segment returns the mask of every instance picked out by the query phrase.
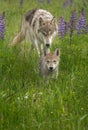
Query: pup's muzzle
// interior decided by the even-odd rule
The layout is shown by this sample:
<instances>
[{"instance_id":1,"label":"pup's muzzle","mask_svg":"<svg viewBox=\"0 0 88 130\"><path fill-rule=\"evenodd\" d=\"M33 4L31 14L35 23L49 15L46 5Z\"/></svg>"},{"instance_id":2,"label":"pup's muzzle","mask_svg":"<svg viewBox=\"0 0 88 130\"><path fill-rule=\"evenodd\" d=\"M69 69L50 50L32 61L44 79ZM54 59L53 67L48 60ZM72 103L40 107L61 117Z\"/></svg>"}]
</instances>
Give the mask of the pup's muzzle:
<instances>
[{"instance_id":1,"label":"pup's muzzle","mask_svg":"<svg viewBox=\"0 0 88 130\"><path fill-rule=\"evenodd\" d=\"M53 71L53 67L49 67L49 70L52 71Z\"/></svg>"}]
</instances>

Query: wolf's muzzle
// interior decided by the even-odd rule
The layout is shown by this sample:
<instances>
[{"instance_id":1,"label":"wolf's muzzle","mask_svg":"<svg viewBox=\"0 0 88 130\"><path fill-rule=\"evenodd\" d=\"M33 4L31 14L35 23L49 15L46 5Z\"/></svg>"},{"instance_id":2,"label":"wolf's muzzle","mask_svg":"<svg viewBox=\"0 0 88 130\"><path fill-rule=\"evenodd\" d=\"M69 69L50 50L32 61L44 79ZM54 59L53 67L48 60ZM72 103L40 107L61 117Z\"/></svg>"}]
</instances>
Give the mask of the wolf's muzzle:
<instances>
[{"instance_id":1,"label":"wolf's muzzle","mask_svg":"<svg viewBox=\"0 0 88 130\"><path fill-rule=\"evenodd\" d=\"M46 43L46 47L49 48L50 46L50 44L48 43Z\"/></svg>"}]
</instances>

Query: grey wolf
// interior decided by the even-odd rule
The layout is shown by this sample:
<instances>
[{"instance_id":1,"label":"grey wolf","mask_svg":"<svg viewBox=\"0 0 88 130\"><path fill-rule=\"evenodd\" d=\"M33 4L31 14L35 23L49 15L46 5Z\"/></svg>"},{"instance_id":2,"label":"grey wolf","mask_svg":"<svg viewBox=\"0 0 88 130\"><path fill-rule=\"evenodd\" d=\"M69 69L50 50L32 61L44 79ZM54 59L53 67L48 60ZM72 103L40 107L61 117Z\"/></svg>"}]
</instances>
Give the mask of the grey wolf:
<instances>
[{"instance_id":1,"label":"grey wolf","mask_svg":"<svg viewBox=\"0 0 88 130\"><path fill-rule=\"evenodd\" d=\"M57 32L57 25L55 17L49 12L45 10L41 9L34 9L25 14L23 19L22 24L21 30L15 37L12 41L11 46L13 46L19 43L25 39L27 36L29 39L31 44L31 48L30 50L34 49L34 47L37 51L39 55L43 52L44 46L50 47L53 40Z\"/></svg>"},{"instance_id":2,"label":"grey wolf","mask_svg":"<svg viewBox=\"0 0 88 130\"><path fill-rule=\"evenodd\" d=\"M39 71L40 75L44 76L45 77L56 78L57 80L58 74L58 69L60 58L60 51L58 48L54 51L56 52L51 53L53 52L50 52L50 49L44 51L44 54L40 57L39 64Z\"/></svg>"}]
</instances>

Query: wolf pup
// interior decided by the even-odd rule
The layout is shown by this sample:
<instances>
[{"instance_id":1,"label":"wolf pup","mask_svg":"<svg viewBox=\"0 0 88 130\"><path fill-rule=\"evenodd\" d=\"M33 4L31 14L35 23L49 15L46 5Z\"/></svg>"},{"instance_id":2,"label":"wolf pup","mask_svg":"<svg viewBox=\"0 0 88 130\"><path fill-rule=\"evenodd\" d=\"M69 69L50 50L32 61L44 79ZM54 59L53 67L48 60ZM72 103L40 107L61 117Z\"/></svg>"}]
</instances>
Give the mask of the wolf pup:
<instances>
[{"instance_id":1,"label":"wolf pup","mask_svg":"<svg viewBox=\"0 0 88 130\"><path fill-rule=\"evenodd\" d=\"M30 49L31 51L34 47L35 48L40 56L41 52L43 52L44 46L50 47L51 43L52 43L53 39L55 36L57 32L57 24L54 16L49 12L45 10L41 9L35 9L30 11L24 15L24 20L23 18L22 24L21 31L16 35L12 41L11 46L15 46L13 45L17 44L22 41L27 37L28 37L28 40L29 38L31 45L31 49Z\"/></svg>"},{"instance_id":2,"label":"wolf pup","mask_svg":"<svg viewBox=\"0 0 88 130\"><path fill-rule=\"evenodd\" d=\"M41 75L45 77L56 78L57 80L58 74L58 68L60 57L60 50L58 49L56 49L54 53L51 53L49 49L47 50L49 51L44 51L44 55L40 57L39 66L39 70Z\"/></svg>"}]
</instances>

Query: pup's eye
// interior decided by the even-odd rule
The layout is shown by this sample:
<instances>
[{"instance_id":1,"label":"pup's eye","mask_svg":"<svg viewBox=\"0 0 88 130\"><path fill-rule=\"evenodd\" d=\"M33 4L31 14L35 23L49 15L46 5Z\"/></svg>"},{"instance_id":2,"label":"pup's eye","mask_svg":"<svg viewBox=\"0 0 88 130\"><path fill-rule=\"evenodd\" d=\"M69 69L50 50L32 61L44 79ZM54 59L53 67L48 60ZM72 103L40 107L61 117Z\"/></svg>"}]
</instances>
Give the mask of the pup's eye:
<instances>
[{"instance_id":1,"label":"pup's eye","mask_svg":"<svg viewBox=\"0 0 88 130\"><path fill-rule=\"evenodd\" d=\"M52 61L56 64L56 60Z\"/></svg>"},{"instance_id":2,"label":"pup's eye","mask_svg":"<svg viewBox=\"0 0 88 130\"><path fill-rule=\"evenodd\" d=\"M42 23L42 25L45 25L45 23Z\"/></svg>"}]
</instances>

